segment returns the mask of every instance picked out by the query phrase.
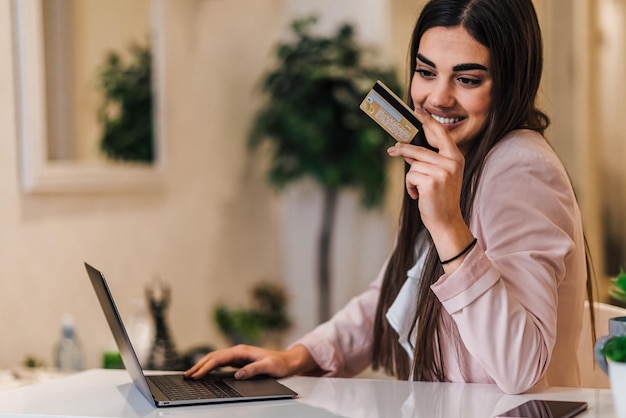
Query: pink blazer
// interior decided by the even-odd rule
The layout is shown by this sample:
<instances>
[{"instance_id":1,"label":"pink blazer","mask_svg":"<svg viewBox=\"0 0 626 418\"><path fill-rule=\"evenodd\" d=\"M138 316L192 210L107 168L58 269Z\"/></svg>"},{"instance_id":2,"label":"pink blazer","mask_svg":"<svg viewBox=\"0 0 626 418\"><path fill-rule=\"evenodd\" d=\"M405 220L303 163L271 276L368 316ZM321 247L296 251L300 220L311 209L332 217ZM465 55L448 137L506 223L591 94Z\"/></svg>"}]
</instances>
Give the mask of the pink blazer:
<instances>
[{"instance_id":1,"label":"pink blazer","mask_svg":"<svg viewBox=\"0 0 626 418\"><path fill-rule=\"evenodd\" d=\"M441 336L443 354L448 380L456 382L495 383L505 393L521 393L537 385L578 386L579 382L576 354L582 319L586 277L585 251L581 215L568 177L559 159L541 135L528 129L511 132L488 155L477 193L470 228L479 242L452 275L442 275L431 288L444 306L443 321L450 321L452 332ZM304 345L327 376L353 376L371 365L373 324L384 267L367 290L355 297L329 320L294 343Z\"/></svg>"}]
</instances>

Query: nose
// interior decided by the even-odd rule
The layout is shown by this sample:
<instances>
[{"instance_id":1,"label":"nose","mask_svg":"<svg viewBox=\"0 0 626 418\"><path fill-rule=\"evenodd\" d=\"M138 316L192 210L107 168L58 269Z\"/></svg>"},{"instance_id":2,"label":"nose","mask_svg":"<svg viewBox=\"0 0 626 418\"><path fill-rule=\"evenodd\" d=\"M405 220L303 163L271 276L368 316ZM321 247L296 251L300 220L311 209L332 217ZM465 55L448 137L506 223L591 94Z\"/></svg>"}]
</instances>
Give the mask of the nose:
<instances>
[{"instance_id":1,"label":"nose","mask_svg":"<svg viewBox=\"0 0 626 418\"><path fill-rule=\"evenodd\" d=\"M454 92L453 88L448 81L440 78L437 82L432 85L432 89L428 97L429 104L434 107L445 108L449 108L454 106L455 102Z\"/></svg>"}]
</instances>

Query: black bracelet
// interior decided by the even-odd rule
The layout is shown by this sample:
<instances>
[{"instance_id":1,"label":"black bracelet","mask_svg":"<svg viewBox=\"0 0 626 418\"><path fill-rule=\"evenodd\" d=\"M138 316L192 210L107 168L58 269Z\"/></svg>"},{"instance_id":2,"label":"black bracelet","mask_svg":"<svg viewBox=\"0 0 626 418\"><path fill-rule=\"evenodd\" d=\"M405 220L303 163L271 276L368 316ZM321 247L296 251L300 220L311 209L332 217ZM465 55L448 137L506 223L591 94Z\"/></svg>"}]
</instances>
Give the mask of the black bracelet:
<instances>
[{"instance_id":1,"label":"black bracelet","mask_svg":"<svg viewBox=\"0 0 626 418\"><path fill-rule=\"evenodd\" d=\"M466 247L459 253L453 257L449 259L440 262L443 265L447 264L457 259L462 256L466 253L470 251L472 248L477 242L477 238L474 238L470 244Z\"/></svg>"}]
</instances>

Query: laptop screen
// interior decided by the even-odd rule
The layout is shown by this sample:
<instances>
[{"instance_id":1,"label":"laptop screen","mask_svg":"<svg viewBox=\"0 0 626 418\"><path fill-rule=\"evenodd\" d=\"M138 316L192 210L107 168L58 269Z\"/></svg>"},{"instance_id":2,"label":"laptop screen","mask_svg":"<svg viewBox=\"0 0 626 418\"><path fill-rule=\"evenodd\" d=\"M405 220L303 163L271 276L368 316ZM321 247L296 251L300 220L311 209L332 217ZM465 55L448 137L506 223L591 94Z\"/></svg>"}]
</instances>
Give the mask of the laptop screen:
<instances>
[{"instance_id":1,"label":"laptop screen","mask_svg":"<svg viewBox=\"0 0 626 418\"><path fill-rule=\"evenodd\" d=\"M98 270L85 262L85 264L88 274L102 308L119 350L125 367L129 373L134 383L144 395L149 399L153 399L149 386L144 375L138 358L134 350L110 291L104 275Z\"/></svg>"}]
</instances>

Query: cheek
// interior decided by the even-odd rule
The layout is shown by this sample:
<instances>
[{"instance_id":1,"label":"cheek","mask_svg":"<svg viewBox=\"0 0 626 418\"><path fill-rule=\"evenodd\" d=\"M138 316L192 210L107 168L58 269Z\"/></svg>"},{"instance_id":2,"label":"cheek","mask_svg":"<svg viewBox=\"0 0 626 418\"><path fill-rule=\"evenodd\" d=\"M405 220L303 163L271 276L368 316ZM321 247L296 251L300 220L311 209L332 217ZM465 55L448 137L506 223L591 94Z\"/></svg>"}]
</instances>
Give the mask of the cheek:
<instances>
[{"instance_id":1,"label":"cheek","mask_svg":"<svg viewBox=\"0 0 626 418\"><path fill-rule=\"evenodd\" d=\"M467 97L465 109L470 113L480 117L486 118L489 111L490 103L491 102L490 97L488 93L481 94L476 94L471 97Z\"/></svg>"},{"instance_id":2,"label":"cheek","mask_svg":"<svg viewBox=\"0 0 626 418\"><path fill-rule=\"evenodd\" d=\"M422 86L419 85L421 80L419 76L415 73L412 79L410 89L410 93L413 103L416 107L421 104L424 100L424 90Z\"/></svg>"}]
</instances>

